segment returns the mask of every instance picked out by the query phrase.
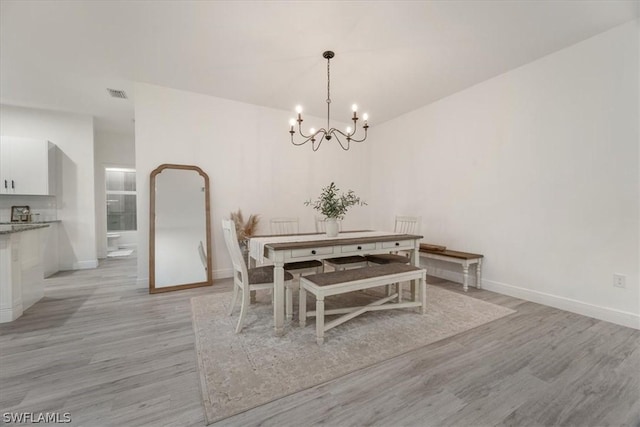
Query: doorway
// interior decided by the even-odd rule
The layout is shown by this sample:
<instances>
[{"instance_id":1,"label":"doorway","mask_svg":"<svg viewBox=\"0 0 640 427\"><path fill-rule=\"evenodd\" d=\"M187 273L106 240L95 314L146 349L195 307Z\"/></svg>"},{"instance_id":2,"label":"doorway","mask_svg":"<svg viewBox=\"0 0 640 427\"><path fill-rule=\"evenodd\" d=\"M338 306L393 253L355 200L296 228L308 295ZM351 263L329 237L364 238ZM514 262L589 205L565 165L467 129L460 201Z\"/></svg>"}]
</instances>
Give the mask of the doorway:
<instances>
[{"instance_id":1,"label":"doorway","mask_svg":"<svg viewBox=\"0 0 640 427\"><path fill-rule=\"evenodd\" d=\"M107 258L135 257L137 241L136 201L137 197L136 186L136 169L105 167L106 217L106 224Z\"/></svg>"}]
</instances>

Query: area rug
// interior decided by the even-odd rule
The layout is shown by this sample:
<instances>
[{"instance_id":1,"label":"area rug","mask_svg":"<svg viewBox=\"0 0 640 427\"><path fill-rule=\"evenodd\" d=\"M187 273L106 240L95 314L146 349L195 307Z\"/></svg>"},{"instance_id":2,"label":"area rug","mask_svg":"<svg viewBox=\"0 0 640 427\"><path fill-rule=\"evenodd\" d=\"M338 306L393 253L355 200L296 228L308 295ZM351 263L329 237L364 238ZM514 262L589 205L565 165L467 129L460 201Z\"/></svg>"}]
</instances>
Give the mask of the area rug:
<instances>
[{"instance_id":1,"label":"area rug","mask_svg":"<svg viewBox=\"0 0 640 427\"><path fill-rule=\"evenodd\" d=\"M427 315L422 315L408 309L368 312L325 333L325 344L318 346L315 339L315 318L309 318L305 328L297 327L297 321L287 325L285 337L273 336L271 298L268 291L258 292L257 303L250 306L242 332L235 335L234 330L239 314L239 302L232 316L226 315L231 299L231 292L194 297L191 301L198 362L206 419L208 424L383 361L511 314L513 310L429 285L427 295L428 300ZM371 292L367 294L355 293L325 299L326 309L342 306L363 305L381 296Z\"/></svg>"}]
</instances>

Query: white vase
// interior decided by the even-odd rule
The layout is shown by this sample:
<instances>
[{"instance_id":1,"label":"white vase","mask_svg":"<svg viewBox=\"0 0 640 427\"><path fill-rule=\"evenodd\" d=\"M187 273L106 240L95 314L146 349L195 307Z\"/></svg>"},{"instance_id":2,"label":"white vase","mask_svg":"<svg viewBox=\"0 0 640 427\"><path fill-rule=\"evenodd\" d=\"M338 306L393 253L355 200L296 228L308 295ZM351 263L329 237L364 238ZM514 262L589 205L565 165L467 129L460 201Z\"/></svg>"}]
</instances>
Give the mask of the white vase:
<instances>
[{"instance_id":1,"label":"white vase","mask_svg":"<svg viewBox=\"0 0 640 427\"><path fill-rule=\"evenodd\" d=\"M338 236L339 227L336 218L326 218L325 222L326 228L326 235L329 237L334 237Z\"/></svg>"}]
</instances>

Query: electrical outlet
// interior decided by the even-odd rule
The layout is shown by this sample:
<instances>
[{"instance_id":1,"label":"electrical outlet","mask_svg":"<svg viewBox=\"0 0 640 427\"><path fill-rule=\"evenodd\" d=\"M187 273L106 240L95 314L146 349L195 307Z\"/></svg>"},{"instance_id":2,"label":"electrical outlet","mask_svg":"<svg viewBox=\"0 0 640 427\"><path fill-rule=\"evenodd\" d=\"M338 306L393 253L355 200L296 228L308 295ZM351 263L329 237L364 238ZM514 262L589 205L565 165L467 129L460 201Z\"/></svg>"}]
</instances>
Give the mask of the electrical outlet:
<instances>
[{"instance_id":1,"label":"electrical outlet","mask_svg":"<svg viewBox=\"0 0 640 427\"><path fill-rule=\"evenodd\" d=\"M626 276L622 274L614 274L613 277L613 286L615 287L622 288L626 288Z\"/></svg>"}]
</instances>

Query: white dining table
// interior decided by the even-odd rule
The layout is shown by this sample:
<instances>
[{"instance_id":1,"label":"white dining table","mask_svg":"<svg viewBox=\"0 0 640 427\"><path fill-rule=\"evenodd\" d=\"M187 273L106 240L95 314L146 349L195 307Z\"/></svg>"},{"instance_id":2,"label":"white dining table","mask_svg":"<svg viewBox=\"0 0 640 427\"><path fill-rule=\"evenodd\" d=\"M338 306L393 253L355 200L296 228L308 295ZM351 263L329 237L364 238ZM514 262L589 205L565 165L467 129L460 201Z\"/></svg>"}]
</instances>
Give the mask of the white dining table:
<instances>
[{"instance_id":1,"label":"white dining table","mask_svg":"<svg viewBox=\"0 0 640 427\"><path fill-rule=\"evenodd\" d=\"M349 256L379 254L400 251L409 251L411 264L419 267L419 243L423 236L379 231L348 231L340 233L337 237L329 237L322 233L269 236L255 236L249 240L249 255L252 263L259 265L271 262L274 266L274 294L273 307L274 331L276 336L282 336L284 332L285 309L284 292L284 263L324 259ZM414 294L418 283L413 282L411 289Z\"/></svg>"}]
</instances>

